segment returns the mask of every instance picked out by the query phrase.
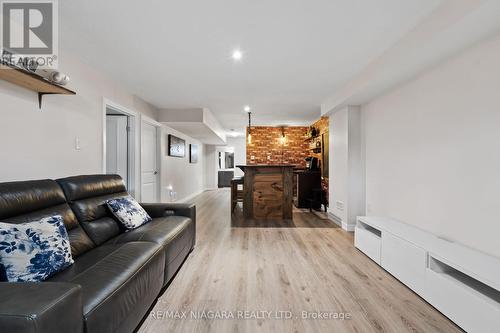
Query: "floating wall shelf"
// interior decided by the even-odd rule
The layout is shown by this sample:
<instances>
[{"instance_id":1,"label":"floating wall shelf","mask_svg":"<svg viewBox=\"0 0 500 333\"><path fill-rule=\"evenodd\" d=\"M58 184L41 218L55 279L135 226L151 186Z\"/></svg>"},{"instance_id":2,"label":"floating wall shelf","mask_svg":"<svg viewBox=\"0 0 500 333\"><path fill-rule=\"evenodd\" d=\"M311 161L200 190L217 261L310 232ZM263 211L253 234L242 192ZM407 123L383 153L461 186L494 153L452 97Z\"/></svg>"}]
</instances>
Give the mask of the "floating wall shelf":
<instances>
[{"instance_id":1,"label":"floating wall shelf","mask_svg":"<svg viewBox=\"0 0 500 333\"><path fill-rule=\"evenodd\" d=\"M322 135L316 135L314 136L309 136L304 139L304 141L309 141L317 139Z\"/></svg>"},{"instance_id":2,"label":"floating wall shelf","mask_svg":"<svg viewBox=\"0 0 500 333\"><path fill-rule=\"evenodd\" d=\"M41 109L43 96L51 94L72 95L76 94L74 91L53 83L35 74L20 68L15 67L9 64L2 62L0 65L0 79L7 81L11 83L36 92L38 93L39 108Z\"/></svg>"}]
</instances>

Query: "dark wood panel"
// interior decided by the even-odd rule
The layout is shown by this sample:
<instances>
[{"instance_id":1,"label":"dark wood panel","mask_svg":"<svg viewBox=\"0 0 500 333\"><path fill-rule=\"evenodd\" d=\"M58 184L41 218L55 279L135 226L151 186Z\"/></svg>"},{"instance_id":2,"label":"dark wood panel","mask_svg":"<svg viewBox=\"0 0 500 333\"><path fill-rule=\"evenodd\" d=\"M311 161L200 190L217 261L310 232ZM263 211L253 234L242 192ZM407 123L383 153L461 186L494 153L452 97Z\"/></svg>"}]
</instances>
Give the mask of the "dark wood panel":
<instances>
[{"instance_id":1,"label":"dark wood panel","mask_svg":"<svg viewBox=\"0 0 500 333\"><path fill-rule=\"evenodd\" d=\"M293 219L292 213L293 197L293 169L289 168L284 168L283 171L284 194L283 215L283 219Z\"/></svg>"},{"instance_id":2,"label":"dark wood panel","mask_svg":"<svg viewBox=\"0 0 500 333\"><path fill-rule=\"evenodd\" d=\"M239 166L245 173L244 181L243 208L243 214L246 219L292 219L293 183L293 167L280 165L272 166L257 166Z\"/></svg>"},{"instance_id":3,"label":"dark wood panel","mask_svg":"<svg viewBox=\"0 0 500 333\"><path fill-rule=\"evenodd\" d=\"M253 187L255 171L255 168L244 168L244 183L243 206L243 214L245 219L249 219L253 218Z\"/></svg>"},{"instance_id":4,"label":"dark wood panel","mask_svg":"<svg viewBox=\"0 0 500 333\"><path fill-rule=\"evenodd\" d=\"M254 218L261 219L283 219L283 175L280 173L275 173L273 174L256 174L254 177L253 200L254 201L253 210Z\"/></svg>"}]
</instances>

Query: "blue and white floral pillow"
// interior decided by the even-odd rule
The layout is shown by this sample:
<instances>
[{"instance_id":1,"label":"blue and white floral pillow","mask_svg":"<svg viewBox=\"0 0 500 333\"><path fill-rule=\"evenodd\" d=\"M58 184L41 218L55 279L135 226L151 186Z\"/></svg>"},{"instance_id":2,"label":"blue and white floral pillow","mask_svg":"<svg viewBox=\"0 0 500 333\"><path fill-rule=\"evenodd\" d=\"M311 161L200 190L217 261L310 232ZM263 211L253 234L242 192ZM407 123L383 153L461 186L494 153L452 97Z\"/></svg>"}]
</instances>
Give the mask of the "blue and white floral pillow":
<instances>
[{"instance_id":1,"label":"blue and white floral pillow","mask_svg":"<svg viewBox=\"0 0 500 333\"><path fill-rule=\"evenodd\" d=\"M44 218L38 221L20 224L0 223L0 264L6 279L10 282L15 282L42 281L73 264L73 260L68 235L62 217L58 215L56 216Z\"/></svg>"},{"instance_id":2,"label":"blue and white floral pillow","mask_svg":"<svg viewBox=\"0 0 500 333\"><path fill-rule=\"evenodd\" d=\"M107 201L107 204L113 214L122 224L127 230L132 230L139 227L144 224L148 222L152 221L152 219L147 213L139 204L134 198L129 196L121 198L113 199Z\"/></svg>"}]
</instances>

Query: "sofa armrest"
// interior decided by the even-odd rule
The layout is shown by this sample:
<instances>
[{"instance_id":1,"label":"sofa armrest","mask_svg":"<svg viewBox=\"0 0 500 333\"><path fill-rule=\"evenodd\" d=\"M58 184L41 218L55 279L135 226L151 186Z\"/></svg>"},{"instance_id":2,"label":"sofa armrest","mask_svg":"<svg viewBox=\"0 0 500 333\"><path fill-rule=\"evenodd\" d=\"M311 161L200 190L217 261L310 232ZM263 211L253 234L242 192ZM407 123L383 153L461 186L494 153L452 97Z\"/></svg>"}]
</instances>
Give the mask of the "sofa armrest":
<instances>
[{"instance_id":1,"label":"sofa armrest","mask_svg":"<svg viewBox=\"0 0 500 333\"><path fill-rule=\"evenodd\" d=\"M0 332L45 333L68 332L83 333L83 312L81 286L76 284L53 282L46 282L32 283L26 282L20 283L0 282Z\"/></svg>"},{"instance_id":2,"label":"sofa armrest","mask_svg":"<svg viewBox=\"0 0 500 333\"><path fill-rule=\"evenodd\" d=\"M152 218L163 217L173 215L189 217L195 224L196 220L196 208L195 204L183 203L141 203L141 205Z\"/></svg>"}]
</instances>

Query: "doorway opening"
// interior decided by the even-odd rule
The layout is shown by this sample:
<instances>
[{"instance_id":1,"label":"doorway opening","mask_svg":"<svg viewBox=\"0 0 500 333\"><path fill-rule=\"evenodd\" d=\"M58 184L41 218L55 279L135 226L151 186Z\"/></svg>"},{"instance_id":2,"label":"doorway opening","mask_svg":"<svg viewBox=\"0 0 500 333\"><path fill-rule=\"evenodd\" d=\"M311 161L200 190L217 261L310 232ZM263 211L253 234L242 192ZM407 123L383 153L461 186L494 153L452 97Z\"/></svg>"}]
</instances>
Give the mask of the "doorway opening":
<instances>
[{"instance_id":1,"label":"doorway opening","mask_svg":"<svg viewBox=\"0 0 500 333\"><path fill-rule=\"evenodd\" d=\"M135 182L136 178L135 173L136 167L135 162L136 140L136 132L135 130L137 114L111 102L104 100L103 135L103 172L107 174L117 174L122 177L130 194L135 197Z\"/></svg>"}]
</instances>

